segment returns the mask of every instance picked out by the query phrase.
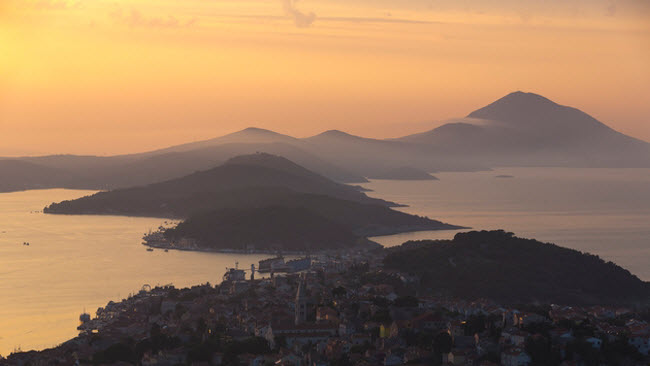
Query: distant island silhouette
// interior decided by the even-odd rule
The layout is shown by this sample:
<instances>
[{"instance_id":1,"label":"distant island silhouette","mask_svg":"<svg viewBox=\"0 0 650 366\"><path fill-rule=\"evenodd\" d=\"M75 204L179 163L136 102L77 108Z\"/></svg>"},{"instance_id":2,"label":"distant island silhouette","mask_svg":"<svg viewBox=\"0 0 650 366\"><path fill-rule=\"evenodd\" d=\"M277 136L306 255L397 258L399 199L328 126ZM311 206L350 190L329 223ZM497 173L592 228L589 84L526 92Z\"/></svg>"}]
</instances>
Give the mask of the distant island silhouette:
<instances>
[{"instance_id":1,"label":"distant island silhouette","mask_svg":"<svg viewBox=\"0 0 650 366\"><path fill-rule=\"evenodd\" d=\"M297 138L254 127L223 136L142 153L104 157L93 156L55 155L36 157L0 158L0 192L50 188L92 189L103 190L150 184L184 176L200 170L210 169L236 156L264 152L285 157L319 174L341 183L365 183L368 177L382 177L390 179L429 179L423 174L445 171L480 171L500 166L613 167L650 167L650 144L615 131L596 119L577 109L561 105L534 93L514 92L461 118L428 131L398 138L381 140L351 135L342 131L332 130L307 138Z\"/></svg>"}]
</instances>

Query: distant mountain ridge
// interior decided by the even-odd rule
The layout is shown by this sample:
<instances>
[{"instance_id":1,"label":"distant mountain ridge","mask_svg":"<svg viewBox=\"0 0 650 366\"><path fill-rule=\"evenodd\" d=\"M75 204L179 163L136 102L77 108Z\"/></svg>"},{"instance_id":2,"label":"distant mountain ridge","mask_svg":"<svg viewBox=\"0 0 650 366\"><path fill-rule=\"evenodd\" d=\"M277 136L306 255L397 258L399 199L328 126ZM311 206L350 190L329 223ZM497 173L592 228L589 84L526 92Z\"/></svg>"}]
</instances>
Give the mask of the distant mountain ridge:
<instances>
[{"instance_id":1,"label":"distant mountain ridge","mask_svg":"<svg viewBox=\"0 0 650 366\"><path fill-rule=\"evenodd\" d=\"M210 169L235 156L261 152L283 156L315 172L342 183L367 183L367 177L378 176L407 166L424 172L485 170L500 166L616 167L650 167L650 144L618 132L578 109L560 105L534 93L514 92L461 118L428 131L398 138L381 140L352 135L336 129L306 138L297 138L268 130L253 127L223 136L142 153L106 157L62 155L0 159L36 164L29 169L41 169L48 174L26 174L27 165L0 163L0 176L9 177L0 187L0 191L42 188L69 188L112 189L153 183L180 177L196 171Z\"/></svg>"}]
</instances>

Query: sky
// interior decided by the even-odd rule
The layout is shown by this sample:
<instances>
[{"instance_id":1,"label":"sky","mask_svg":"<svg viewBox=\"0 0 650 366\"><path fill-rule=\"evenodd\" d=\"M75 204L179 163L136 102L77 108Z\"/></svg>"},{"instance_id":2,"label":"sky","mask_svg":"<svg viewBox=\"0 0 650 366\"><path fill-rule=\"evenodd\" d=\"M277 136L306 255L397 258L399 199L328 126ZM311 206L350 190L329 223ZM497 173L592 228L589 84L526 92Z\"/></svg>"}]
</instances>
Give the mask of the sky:
<instances>
[{"instance_id":1,"label":"sky","mask_svg":"<svg viewBox=\"0 0 650 366\"><path fill-rule=\"evenodd\" d=\"M143 151L191 141L206 139L254 126L304 138L332 128L374 138L396 137L431 129L452 118L461 117L511 92L519 90L538 93L561 104L579 108L621 132L650 142L650 0L123 0L0 0L0 156L64 153L108 155Z\"/></svg>"}]
</instances>

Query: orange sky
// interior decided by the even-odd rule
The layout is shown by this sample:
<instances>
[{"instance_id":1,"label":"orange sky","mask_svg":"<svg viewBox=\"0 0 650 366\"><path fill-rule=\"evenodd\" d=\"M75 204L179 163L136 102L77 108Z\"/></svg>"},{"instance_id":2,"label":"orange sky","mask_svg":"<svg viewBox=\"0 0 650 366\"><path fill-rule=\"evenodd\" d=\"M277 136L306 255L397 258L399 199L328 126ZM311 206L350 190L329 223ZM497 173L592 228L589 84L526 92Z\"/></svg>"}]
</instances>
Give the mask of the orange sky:
<instances>
[{"instance_id":1,"label":"orange sky","mask_svg":"<svg viewBox=\"0 0 650 366\"><path fill-rule=\"evenodd\" d=\"M109 154L142 151L188 141L210 138L253 125L301 137L334 128L371 137L395 137L432 128L450 118L462 116L514 90L537 92L561 104L577 107L622 132L650 141L650 3L644 0L481 0L30 0L0 0L0 155L55 153Z\"/></svg>"}]
</instances>

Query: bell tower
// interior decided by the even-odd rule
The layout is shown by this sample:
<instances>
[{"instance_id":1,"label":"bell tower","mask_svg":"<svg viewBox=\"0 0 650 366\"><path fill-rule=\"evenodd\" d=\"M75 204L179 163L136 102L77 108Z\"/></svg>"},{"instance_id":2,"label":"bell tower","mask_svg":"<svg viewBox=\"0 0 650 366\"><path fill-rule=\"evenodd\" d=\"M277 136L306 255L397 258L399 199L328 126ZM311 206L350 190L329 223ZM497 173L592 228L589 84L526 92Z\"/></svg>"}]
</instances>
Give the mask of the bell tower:
<instances>
[{"instance_id":1,"label":"bell tower","mask_svg":"<svg viewBox=\"0 0 650 366\"><path fill-rule=\"evenodd\" d=\"M307 316L307 297L305 285L305 280L302 276L299 284L296 295L295 302L295 326L306 322Z\"/></svg>"}]
</instances>

